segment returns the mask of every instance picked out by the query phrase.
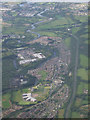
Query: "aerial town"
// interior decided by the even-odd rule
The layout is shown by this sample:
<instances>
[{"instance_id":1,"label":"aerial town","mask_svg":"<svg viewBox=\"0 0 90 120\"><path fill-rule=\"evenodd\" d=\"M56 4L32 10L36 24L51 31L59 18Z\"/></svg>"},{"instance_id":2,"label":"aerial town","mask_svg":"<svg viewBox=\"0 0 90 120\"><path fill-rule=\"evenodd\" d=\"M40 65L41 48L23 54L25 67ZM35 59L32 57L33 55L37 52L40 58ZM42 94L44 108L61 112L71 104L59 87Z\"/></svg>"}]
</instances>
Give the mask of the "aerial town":
<instances>
[{"instance_id":1,"label":"aerial town","mask_svg":"<svg viewBox=\"0 0 90 120\"><path fill-rule=\"evenodd\" d=\"M54 3L56 2L48 3L26 3L28 2L13 3L5 2L7 3L2 3L2 7L0 9L2 12L2 62L3 67L2 68L2 117L5 118L78 118L88 118L88 112L87 108L88 104L88 79L87 75L88 70L87 65L88 61L87 60L87 32L88 34L87 26L88 26L87 22L88 14L87 10L88 4L86 3Z\"/></svg>"}]
</instances>

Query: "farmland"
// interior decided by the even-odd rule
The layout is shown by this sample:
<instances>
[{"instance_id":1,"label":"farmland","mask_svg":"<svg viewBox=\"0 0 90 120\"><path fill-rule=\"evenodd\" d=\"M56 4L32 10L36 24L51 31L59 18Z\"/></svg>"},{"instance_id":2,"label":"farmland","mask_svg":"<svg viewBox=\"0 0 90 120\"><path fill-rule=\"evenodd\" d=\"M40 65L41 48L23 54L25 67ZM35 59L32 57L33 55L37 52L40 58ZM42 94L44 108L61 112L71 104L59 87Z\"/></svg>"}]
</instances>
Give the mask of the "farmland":
<instances>
[{"instance_id":1,"label":"farmland","mask_svg":"<svg viewBox=\"0 0 90 120\"><path fill-rule=\"evenodd\" d=\"M88 84L86 83L83 84L83 82L80 82L79 86L78 84L77 94L83 94L84 93L84 89L88 90L86 89L88 89Z\"/></svg>"},{"instance_id":2,"label":"farmland","mask_svg":"<svg viewBox=\"0 0 90 120\"><path fill-rule=\"evenodd\" d=\"M78 76L83 80L88 80L88 71L82 68L80 69L78 69Z\"/></svg>"},{"instance_id":3,"label":"farmland","mask_svg":"<svg viewBox=\"0 0 90 120\"><path fill-rule=\"evenodd\" d=\"M10 108L11 104L10 103L10 97L11 97L10 93L6 93L8 94L4 94L2 97L2 104L4 109L6 109Z\"/></svg>"},{"instance_id":4,"label":"farmland","mask_svg":"<svg viewBox=\"0 0 90 120\"><path fill-rule=\"evenodd\" d=\"M80 65L85 68L88 67L88 57L82 54L80 54Z\"/></svg>"}]
</instances>

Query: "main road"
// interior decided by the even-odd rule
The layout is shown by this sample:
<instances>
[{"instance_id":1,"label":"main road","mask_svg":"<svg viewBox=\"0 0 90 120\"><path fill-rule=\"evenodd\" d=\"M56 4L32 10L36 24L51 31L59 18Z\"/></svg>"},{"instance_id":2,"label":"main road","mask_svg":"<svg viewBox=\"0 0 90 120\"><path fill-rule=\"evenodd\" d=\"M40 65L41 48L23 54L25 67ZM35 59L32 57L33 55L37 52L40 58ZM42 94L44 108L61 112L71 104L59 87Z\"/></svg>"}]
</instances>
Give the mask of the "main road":
<instances>
[{"instance_id":1,"label":"main road","mask_svg":"<svg viewBox=\"0 0 90 120\"><path fill-rule=\"evenodd\" d=\"M66 109L65 116L65 118L70 118L70 112L73 102L75 98L76 92L77 86L76 88L77 84L77 75L78 63L79 49L79 38L77 36L70 34L72 37L76 39L76 45L75 58L75 66L74 70L73 81L72 87L73 91L72 89L72 94L68 105Z\"/></svg>"}]
</instances>

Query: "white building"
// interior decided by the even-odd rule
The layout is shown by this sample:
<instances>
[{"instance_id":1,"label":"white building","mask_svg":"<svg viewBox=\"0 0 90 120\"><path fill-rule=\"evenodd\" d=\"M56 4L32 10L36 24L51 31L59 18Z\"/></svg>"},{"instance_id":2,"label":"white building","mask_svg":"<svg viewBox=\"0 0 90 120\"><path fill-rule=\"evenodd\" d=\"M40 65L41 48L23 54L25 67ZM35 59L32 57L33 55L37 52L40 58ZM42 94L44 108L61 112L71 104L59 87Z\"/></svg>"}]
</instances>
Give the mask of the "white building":
<instances>
[{"instance_id":1,"label":"white building","mask_svg":"<svg viewBox=\"0 0 90 120\"><path fill-rule=\"evenodd\" d=\"M23 100L24 99L27 101L35 102L37 100L31 96L31 93L29 93L21 95L23 96Z\"/></svg>"},{"instance_id":2,"label":"white building","mask_svg":"<svg viewBox=\"0 0 90 120\"><path fill-rule=\"evenodd\" d=\"M37 53L33 54L33 56L38 58L41 59L46 57L41 53Z\"/></svg>"}]
</instances>

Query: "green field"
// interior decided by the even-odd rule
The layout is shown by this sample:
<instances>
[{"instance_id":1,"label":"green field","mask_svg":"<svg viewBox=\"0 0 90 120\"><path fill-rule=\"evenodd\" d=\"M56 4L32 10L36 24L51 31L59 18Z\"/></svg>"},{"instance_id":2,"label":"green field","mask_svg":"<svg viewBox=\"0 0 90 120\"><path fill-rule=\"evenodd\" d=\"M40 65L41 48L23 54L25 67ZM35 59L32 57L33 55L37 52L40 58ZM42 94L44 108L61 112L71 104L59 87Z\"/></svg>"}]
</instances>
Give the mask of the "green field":
<instances>
[{"instance_id":1,"label":"green field","mask_svg":"<svg viewBox=\"0 0 90 120\"><path fill-rule=\"evenodd\" d=\"M33 91L33 94L37 94L39 96L35 97L37 100L37 101L41 101L46 99L48 97L49 93L49 91L50 87L44 87L43 85L41 86L40 86L36 89L38 90Z\"/></svg>"},{"instance_id":2,"label":"green field","mask_svg":"<svg viewBox=\"0 0 90 120\"><path fill-rule=\"evenodd\" d=\"M87 40L83 43L87 44L90 44L90 41Z\"/></svg>"},{"instance_id":3,"label":"green field","mask_svg":"<svg viewBox=\"0 0 90 120\"><path fill-rule=\"evenodd\" d=\"M72 112L72 118L81 118L80 115L80 113L76 112Z\"/></svg>"},{"instance_id":4,"label":"green field","mask_svg":"<svg viewBox=\"0 0 90 120\"><path fill-rule=\"evenodd\" d=\"M64 118L64 109L59 109L58 112L58 118Z\"/></svg>"},{"instance_id":5,"label":"green field","mask_svg":"<svg viewBox=\"0 0 90 120\"><path fill-rule=\"evenodd\" d=\"M43 36L54 37L58 37L56 36L58 35L53 32L42 31L38 31L39 34Z\"/></svg>"},{"instance_id":6,"label":"green field","mask_svg":"<svg viewBox=\"0 0 90 120\"><path fill-rule=\"evenodd\" d=\"M81 22L84 22L88 21L88 15L87 17L85 16L75 16L75 18ZM88 23L87 22L87 24L88 24Z\"/></svg>"},{"instance_id":7,"label":"green field","mask_svg":"<svg viewBox=\"0 0 90 120\"><path fill-rule=\"evenodd\" d=\"M39 101L41 101L45 99L47 98L45 97L47 97L49 93L49 89L51 89L49 87L39 86L36 90L36 87L33 87L34 91L31 93L34 95L38 95L35 97L37 101L36 102L26 101L22 98L22 94L25 93L30 93L31 92L28 88L20 90L13 92L13 94L12 101L18 104L19 105L26 105L35 104Z\"/></svg>"},{"instance_id":8,"label":"green field","mask_svg":"<svg viewBox=\"0 0 90 120\"><path fill-rule=\"evenodd\" d=\"M27 88L25 89L24 89L13 92L13 96L12 101L19 104L19 105L23 105L36 104L34 102L26 101L22 98L22 94L25 93L29 93L31 91Z\"/></svg>"},{"instance_id":9,"label":"green field","mask_svg":"<svg viewBox=\"0 0 90 120\"><path fill-rule=\"evenodd\" d=\"M7 59L3 59L2 62L3 67L2 68L2 88L5 89L10 87L10 84L11 80L14 76L16 71L13 65L13 60L8 57ZM9 54L9 53L8 52L8 54Z\"/></svg>"},{"instance_id":10,"label":"green field","mask_svg":"<svg viewBox=\"0 0 90 120\"><path fill-rule=\"evenodd\" d=\"M71 40L71 38L70 37L65 39L65 43L69 49L70 46Z\"/></svg>"},{"instance_id":11,"label":"green field","mask_svg":"<svg viewBox=\"0 0 90 120\"><path fill-rule=\"evenodd\" d=\"M82 35L80 36L88 39L88 34L84 34Z\"/></svg>"},{"instance_id":12,"label":"green field","mask_svg":"<svg viewBox=\"0 0 90 120\"><path fill-rule=\"evenodd\" d=\"M79 68L81 69L78 69L78 74L77 74L81 79L82 80L88 80L88 71L83 68Z\"/></svg>"},{"instance_id":13,"label":"green field","mask_svg":"<svg viewBox=\"0 0 90 120\"><path fill-rule=\"evenodd\" d=\"M40 71L37 73L41 75L41 80L45 80L48 74L47 72L43 70L44 71Z\"/></svg>"},{"instance_id":14,"label":"green field","mask_svg":"<svg viewBox=\"0 0 90 120\"><path fill-rule=\"evenodd\" d=\"M72 30L73 35L74 34L80 30L80 27L73 27Z\"/></svg>"},{"instance_id":15,"label":"green field","mask_svg":"<svg viewBox=\"0 0 90 120\"><path fill-rule=\"evenodd\" d=\"M82 105L87 105L88 103L88 99L86 100L84 100L80 98L76 98L75 103L75 107L78 107Z\"/></svg>"},{"instance_id":16,"label":"green field","mask_svg":"<svg viewBox=\"0 0 90 120\"><path fill-rule=\"evenodd\" d=\"M85 105L89 104L88 103L88 100L82 100L82 102L81 103Z\"/></svg>"},{"instance_id":17,"label":"green field","mask_svg":"<svg viewBox=\"0 0 90 120\"><path fill-rule=\"evenodd\" d=\"M20 34L24 34L25 30L25 26L11 26L7 27L3 27L2 32L2 33L7 34L12 34L10 33L14 34L18 34L16 35Z\"/></svg>"},{"instance_id":18,"label":"green field","mask_svg":"<svg viewBox=\"0 0 90 120\"><path fill-rule=\"evenodd\" d=\"M82 54L80 54L80 63L81 67L85 67L84 68L88 67L88 57Z\"/></svg>"},{"instance_id":19,"label":"green field","mask_svg":"<svg viewBox=\"0 0 90 120\"><path fill-rule=\"evenodd\" d=\"M78 107L82 104L81 103L82 99L78 98L75 100L75 106Z\"/></svg>"},{"instance_id":20,"label":"green field","mask_svg":"<svg viewBox=\"0 0 90 120\"><path fill-rule=\"evenodd\" d=\"M77 94L84 94L84 89L88 90L88 84L86 83L80 82L80 84L78 86L77 90Z\"/></svg>"},{"instance_id":21,"label":"green field","mask_svg":"<svg viewBox=\"0 0 90 120\"><path fill-rule=\"evenodd\" d=\"M54 28L60 28L59 24L60 25L68 24L68 22L65 17L61 17L61 18L54 20L48 23L49 22L39 25L37 28L37 30L42 30Z\"/></svg>"},{"instance_id":22,"label":"green field","mask_svg":"<svg viewBox=\"0 0 90 120\"><path fill-rule=\"evenodd\" d=\"M10 97L11 97L10 93L6 93L8 94L3 94L2 99L2 107L5 109L7 109L11 107L10 101Z\"/></svg>"}]
</instances>

